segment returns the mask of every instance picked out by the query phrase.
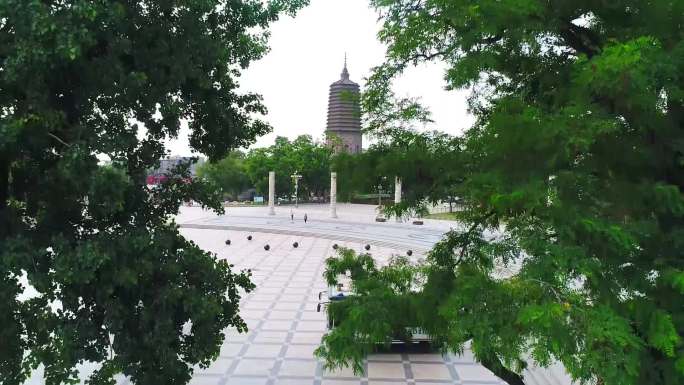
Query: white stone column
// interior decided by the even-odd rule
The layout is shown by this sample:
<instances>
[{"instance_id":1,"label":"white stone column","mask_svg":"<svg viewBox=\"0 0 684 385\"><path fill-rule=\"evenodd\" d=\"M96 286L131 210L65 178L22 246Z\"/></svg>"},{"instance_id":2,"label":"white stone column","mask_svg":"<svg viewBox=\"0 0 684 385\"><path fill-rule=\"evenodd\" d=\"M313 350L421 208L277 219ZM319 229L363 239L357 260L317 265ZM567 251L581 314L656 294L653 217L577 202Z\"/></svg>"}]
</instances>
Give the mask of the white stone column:
<instances>
[{"instance_id":1,"label":"white stone column","mask_svg":"<svg viewBox=\"0 0 684 385\"><path fill-rule=\"evenodd\" d=\"M269 215L275 215L275 209L274 204L275 206L275 172L270 170L269 175L269 196L268 200L269 208Z\"/></svg>"},{"instance_id":2,"label":"white stone column","mask_svg":"<svg viewBox=\"0 0 684 385\"><path fill-rule=\"evenodd\" d=\"M395 178L395 192L394 203L398 205L401 201L402 193L402 185L401 180L398 176L396 177ZM396 219L397 222L402 222L402 221L401 217L397 216Z\"/></svg>"},{"instance_id":3,"label":"white stone column","mask_svg":"<svg viewBox=\"0 0 684 385\"><path fill-rule=\"evenodd\" d=\"M337 173L335 172L331 172L330 198L330 217L333 218L338 218L336 211L336 197L337 191L336 187L337 183Z\"/></svg>"}]
</instances>

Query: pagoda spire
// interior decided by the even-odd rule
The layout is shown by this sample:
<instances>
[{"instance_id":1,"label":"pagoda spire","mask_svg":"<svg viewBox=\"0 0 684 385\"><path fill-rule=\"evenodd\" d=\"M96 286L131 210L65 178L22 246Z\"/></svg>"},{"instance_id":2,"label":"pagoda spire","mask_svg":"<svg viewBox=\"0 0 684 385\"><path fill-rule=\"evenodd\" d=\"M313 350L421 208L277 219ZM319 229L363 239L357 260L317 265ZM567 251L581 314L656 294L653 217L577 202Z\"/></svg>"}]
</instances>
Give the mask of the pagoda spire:
<instances>
[{"instance_id":1,"label":"pagoda spire","mask_svg":"<svg viewBox=\"0 0 684 385\"><path fill-rule=\"evenodd\" d=\"M349 74L347 68L347 54L345 51L344 58L344 65L341 77L344 80L349 80Z\"/></svg>"}]
</instances>

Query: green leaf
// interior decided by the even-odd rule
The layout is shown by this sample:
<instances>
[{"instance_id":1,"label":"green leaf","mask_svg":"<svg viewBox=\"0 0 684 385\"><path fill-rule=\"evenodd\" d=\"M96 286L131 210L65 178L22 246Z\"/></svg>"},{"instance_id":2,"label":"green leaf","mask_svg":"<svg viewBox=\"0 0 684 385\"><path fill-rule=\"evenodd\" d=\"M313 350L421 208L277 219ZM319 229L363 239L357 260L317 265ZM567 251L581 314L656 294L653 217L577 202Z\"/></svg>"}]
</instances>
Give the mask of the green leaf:
<instances>
[{"instance_id":1,"label":"green leaf","mask_svg":"<svg viewBox=\"0 0 684 385\"><path fill-rule=\"evenodd\" d=\"M650 319L648 340L650 345L661 351L668 357L675 357L675 349L680 343L681 339L673 322L671 315L659 310L652 314Z\"/></svg>"}]
</instances>

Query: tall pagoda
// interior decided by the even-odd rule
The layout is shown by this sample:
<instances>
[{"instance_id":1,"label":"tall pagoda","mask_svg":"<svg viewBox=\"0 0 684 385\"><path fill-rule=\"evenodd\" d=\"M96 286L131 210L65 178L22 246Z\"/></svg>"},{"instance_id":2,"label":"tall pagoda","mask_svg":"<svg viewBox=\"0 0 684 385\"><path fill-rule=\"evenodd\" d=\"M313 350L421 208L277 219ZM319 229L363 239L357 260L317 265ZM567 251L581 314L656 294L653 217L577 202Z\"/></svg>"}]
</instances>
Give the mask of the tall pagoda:
<instances>
[{"instance_id":1,"label":"tall pagoda","mask_svg":"<svg viewBox=\"0 0 684 385\"><path fill-rule=\"evenodd\" d=\"M362 141L360 107L359 101L360 89L358 84L350 80L347 68L346 54L344 66L340 79L330 85L326 135L328 145L333 146L336 152L342 151L353 154L361 152L362 148Z\"/></svg>"}]
</instances>

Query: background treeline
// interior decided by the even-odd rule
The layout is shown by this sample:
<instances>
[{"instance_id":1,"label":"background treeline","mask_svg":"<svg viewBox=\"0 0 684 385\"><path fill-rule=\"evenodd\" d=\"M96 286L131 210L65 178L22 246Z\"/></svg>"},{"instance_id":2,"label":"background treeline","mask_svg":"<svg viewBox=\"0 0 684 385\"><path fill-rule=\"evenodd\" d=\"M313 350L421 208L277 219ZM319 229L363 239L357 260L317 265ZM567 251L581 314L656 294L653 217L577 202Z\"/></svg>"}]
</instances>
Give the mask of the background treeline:
<instances>
[{"instance_id":1,"label":"background treeline","mask_svg":"<svg viewBox=\"0 0 684 385\"><path fill-rule=\"evenodd\" d=\"M229 200L248 199L249 194L241 194L254 187L257 196L268 196L268 171L276 171L276 195L281 198L293 197L295 186L292 176L295 172L302 176L299 182L299 199L304 199L316 197L329 198L330 171L338 172L338 200L348 202L375 202L374 194L378 194L378 186L385 195L394 195L394 181L397 176L402 179L402 191L403 207L424 203L453 202L456 198L455 190L462 179L462 170L453 167L460 155L458 138L439 132L418 133L410 130L403 130L392 137L377 141L361 154L334 153L323 143L315 141L308 135L302 135L291 141L284 137L277 137L274 144L268 147L253 149L246 153L235 150L219 161L203 163L198 169L198 176L215 184Z\"/></svg>"},{"instance_id":2,"label":"background treeline","mask_svg":"<svg viewBox=\"0 0 684 385\"><path fill-rule=\"evenodd\" d=\"M253 149L246 153L235 150L219 161L206 163L198 169L198 176L216 184L222 191L225 199L237 199L239 194L253 187L257 195L268 196L268 171L276 171L276 195L281 198L292 197L295 191L295 185L292 176L296 172L303 177L299 180L299 196L301 200L310 197L323 197L329 189L330 179L331 150L322 143L316 141L309 135L302 135L291 141L284 137L277 137L274 144L268 147Z\"/></svg>"}]
</instances>

